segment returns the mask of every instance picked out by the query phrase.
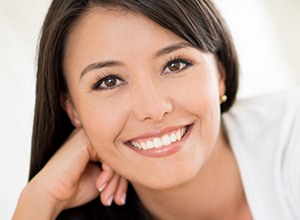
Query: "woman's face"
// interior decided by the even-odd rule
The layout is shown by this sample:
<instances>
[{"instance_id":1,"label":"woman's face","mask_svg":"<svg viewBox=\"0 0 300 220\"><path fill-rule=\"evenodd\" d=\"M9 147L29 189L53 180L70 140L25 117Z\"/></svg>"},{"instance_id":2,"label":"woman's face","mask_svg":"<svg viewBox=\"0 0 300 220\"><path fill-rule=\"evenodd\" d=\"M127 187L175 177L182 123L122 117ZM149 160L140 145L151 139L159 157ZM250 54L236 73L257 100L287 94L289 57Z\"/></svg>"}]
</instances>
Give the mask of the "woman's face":
<instances>
[{"instance_id":1,"label":"woman's face","mask_svg":"<svg viewBox=\"0 0 300 220\"><path fill-rule=\"evenodd\" d=\"M69 115L75 125L83 127L99 157L108 163L116 171L136 184L157 189L164 189L186 182L196 175L208 159L214 147L219 134L220 117L219 96L224 93L224 83L213 55L201 52L186 41L141 15L131 12L94 8L85 14L73 29L69 36L65 54L64 68L70 94L70 98L65 104Z\"/></svg>"}]
</instances>

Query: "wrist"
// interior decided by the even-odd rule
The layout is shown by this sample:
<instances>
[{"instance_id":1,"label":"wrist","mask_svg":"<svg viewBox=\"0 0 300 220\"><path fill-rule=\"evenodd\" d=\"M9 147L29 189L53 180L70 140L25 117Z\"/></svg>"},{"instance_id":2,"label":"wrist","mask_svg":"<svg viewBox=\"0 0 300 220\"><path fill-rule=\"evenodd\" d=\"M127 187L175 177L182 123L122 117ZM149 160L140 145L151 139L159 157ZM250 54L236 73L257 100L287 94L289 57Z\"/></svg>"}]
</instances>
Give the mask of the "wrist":
<instances>
[{"instance_id":1,"label":"wrist","mask_svg":"<svg viewBox=\"0 0 300 220\"><path fill-rule=\"evenodd\" d=\"M38 184L35 184L35 181L31 181L22 191L12 220L29 219L55 219L63 209L63 205L58 201L46 190Z\"/></svg>"}]
</instances>

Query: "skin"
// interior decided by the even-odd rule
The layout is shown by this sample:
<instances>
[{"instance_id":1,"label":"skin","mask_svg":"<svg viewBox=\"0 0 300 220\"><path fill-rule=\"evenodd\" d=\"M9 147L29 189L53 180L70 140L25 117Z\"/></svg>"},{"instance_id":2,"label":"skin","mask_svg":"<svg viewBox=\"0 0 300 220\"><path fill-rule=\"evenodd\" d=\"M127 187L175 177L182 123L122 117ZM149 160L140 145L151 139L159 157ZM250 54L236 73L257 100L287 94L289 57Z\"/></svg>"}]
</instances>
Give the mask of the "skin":
<instances>
[{"instance_id":1,"label":"skin","mask_svg":"<svg viewBox=\"0 0 300 220\"><path fill-rule=\"evenodd\" d=\"M82 17L70 33L67 43L64 67L69 93L62 95L62 103L72 122L77 128L67 143L46 166L47 170L36 175L40 182L50 179L44 175L55 171L55 163L65 156L72 162L78 160L83 163L72 170L66 165L69 175L67 182L74 186L73 191L61 188L59 184L49 190L52 199L47 206L51 215L54 216L66 207L74 206L85 202L96 195L96 191L83 200L76 199L81 194L79 181L82 176L70 175L79 171L87 176L83 181L96 183L98 189L104 182L109 182L110 194L119 195L114 198L122 198L127 183L119 174L131 182L141 200L154 219L252 219L244 193L237 165L220 124L220 96L225 93L224 74L222 67L212 54L204 53L169 31L164 29L143 16L136 13L116 10L107 10L100 8L93 8ZM188 135L180 150L167 156L154 157L142 155L127 145L128 141L145 134L149 135L176 126L184 127L192 124ZM97 168L83 169L84 165L90 164L99 159L118 174L109 173L110 178L103 178ZM85 141L86 159L81 159L78 155L72 158L76 138ZM98 82L103 76L118 75L111 81ZM95 68L93 64L108 61L109 65ZM30 185L41 186L37 182Z\"/></svg>"},{"instance_id":2,"label":"skin","mask_svg":"<svg viewBox=\"0 0 300 220\"><path fill-rule=\"evenodd\" d=\"M156 55L160 50L185 41L180 38L141 16L136 14L94 9L83 18L73 30L70 36L67 48L65 70L71 98L66 103L67 112L72 120L83 127L96 151L116 172L124 176L131 181L151 188L160 189L173 187L194 177L201 168L211 153L218 137L220 122L219 96L224 93L224 83L219 73L214 57L209 54L205 54L194 47L185 47L160 56ZM146 157L137 153L127 146L124 143L146 133L173 126L183 126L193 124L193 128L185 147L176 154L166 157L156 158ZM120 85L112 89L100 90L92 90L93 85L101 76L110 74L119 74L125 82L120 80ZM167 73L168 69L162 70L168 61L178 56L183 57L194 64L177 72ZM85 67L96 62L102 62L110 60L122 63L117 66L93 69L80 78L80 74Z\"/></svg>"},{"instance_id":3,"label":"skin","mask_svg":"<svg viewBox=\"0 0 300 220\"><path fill-rule=\"evenodd\" d=\"M224 74L221 67L216 61L213 55L204 53L190 45L186 45L178 49L161 51L172 46L187 42L144 17L136 13L96 8L87 13L79 22L70 35L67 47L65 70L70 93L69 100L66 105L67 111L71 119L82 126L86 132L96 152L117 172L131 181L139 196L152 215L158 219L186 219L213 218L220 219L224 218L241 217L242 210L248 210L241 207L247 207L236 163L220 125L220 96L225 93ZM175 126L183 126L193 124L189 137L181 150L174 154L164 157L149 157L139 154L124 143L144 134L158 131L163 128ZM93 85L101 78L108 75L119 75L112 87L108 88L104 81L99 87L93 89ZM177 70L172 72L170 66L166 66L169 61L176 58L186 59L193 64L188 66L180 61ZM88 66L94 63L111 61L118 64L111 65L82 72ZM230 175L231 181L227 180ZM215 199L211 200L213 194Z\"/></svg>"},{"instance_id":4,"label":"skin","mask_svg":"<svg viewBox=\"0 0 300 220\"><path fill-rule=\"evenodd\" d=\"M124 205L123 196L127 189L127 181L116 173L104 162L101 169L93 163L100 159L92 147L83 129L79 127L74 130L68 139L49 161L41 171L26 185L21 194L14 214L12 219L55 219L62 210L82 205L96 198L99 194L98 187L106 185L101 194L101 200L104 205L108 206L108 199L114 196L114 201L119 205Z\"/></svg>"}]
</instances>

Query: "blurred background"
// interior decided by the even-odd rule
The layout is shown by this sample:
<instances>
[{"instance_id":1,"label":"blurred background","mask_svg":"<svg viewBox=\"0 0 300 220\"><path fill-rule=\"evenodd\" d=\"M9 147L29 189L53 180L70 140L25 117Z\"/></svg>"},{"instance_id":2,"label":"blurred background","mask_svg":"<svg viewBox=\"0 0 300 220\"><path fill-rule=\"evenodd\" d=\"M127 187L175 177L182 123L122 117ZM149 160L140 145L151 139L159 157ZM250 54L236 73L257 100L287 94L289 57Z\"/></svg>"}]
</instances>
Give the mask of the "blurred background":
<instances>
[{"instance_id":1,"label":"blurred background","mask_svg":"<svg viewBox=\"0 0 300 220\"><path fill-rule=\"evenodd\" d=\"M36 62L35 64L37 43L42 22L51 0L14 0L8 1L0 0L0 135L0 219L10 219L17 202L19 195L27 180L29 165L30 143L34 104ZM241 71L241 83L239 97L251 96L279 90L284 90L295 87L300 87L300 65L298 51L300 51L300 0L214 0L227 22L234 38L240 59Z\"/></svg>"}]
</instances>

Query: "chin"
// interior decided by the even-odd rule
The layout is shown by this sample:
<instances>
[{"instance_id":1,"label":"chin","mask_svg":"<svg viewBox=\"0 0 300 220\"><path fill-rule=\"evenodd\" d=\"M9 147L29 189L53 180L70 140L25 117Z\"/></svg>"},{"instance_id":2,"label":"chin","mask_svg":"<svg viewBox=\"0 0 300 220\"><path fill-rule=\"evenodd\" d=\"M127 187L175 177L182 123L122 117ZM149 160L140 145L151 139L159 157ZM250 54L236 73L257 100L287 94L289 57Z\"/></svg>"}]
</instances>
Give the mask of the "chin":
<instances>
[{"instance_id":1,"label":"chin","mask_svg":"<svg viewBox=\"0 0 300 220\"><path fill-rule=\"evenodd\" d=\"M170 190L182 187L189 184L193 182L193 181L200 172L204 164L203 158L195 158L192 162L190 157L189 161L182 158L181 161L176 163L176 166L170 166L166 169L153 170L145 177L139 176L143 178L132 182L133 185L139 185L139 186L154 190Z\"/></svg>"}]
</instances>

